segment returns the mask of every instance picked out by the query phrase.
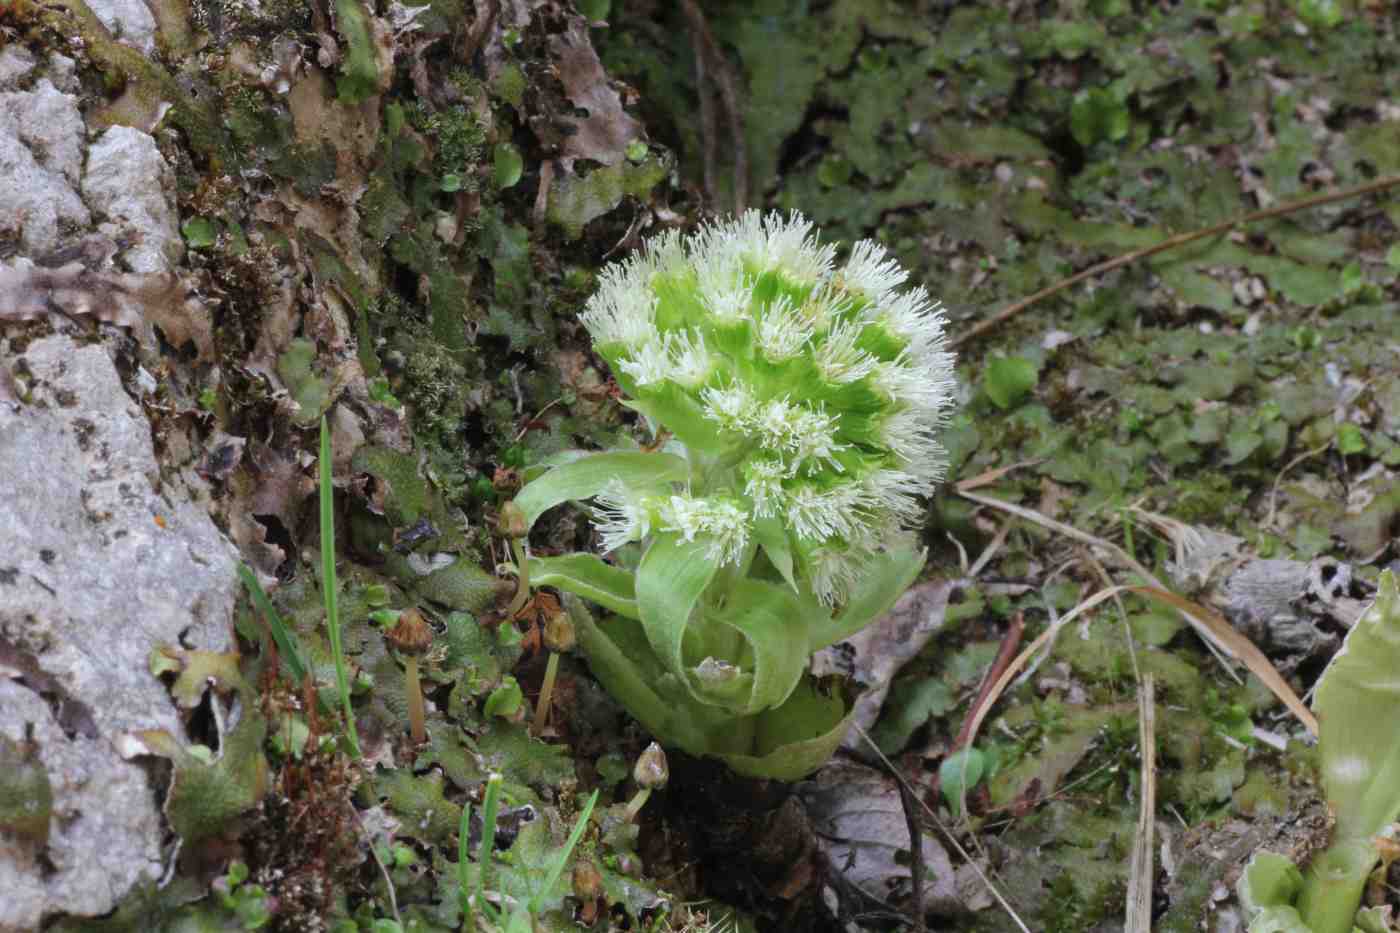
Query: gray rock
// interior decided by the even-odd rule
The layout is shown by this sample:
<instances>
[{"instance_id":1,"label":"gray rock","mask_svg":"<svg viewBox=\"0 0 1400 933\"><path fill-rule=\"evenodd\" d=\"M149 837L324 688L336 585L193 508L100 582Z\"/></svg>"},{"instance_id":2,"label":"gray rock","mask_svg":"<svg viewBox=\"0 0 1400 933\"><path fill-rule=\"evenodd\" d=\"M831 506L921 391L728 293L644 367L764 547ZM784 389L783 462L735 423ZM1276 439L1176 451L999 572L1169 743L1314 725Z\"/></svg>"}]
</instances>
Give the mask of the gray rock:
<instances>
[{"instance_id":1,"label":"gray rock","mask_svg":"<svg viewBox=\"0 0 1400 933\"><path fill-rule=\"evenodd\" d=\"M6 89L16 87L19 83L34 67L36 63L36 58L29 50L19 45L12 44L0 49L0 89Z\"/></svg>"},{"instance_id":2,"label":"gray rock","mask_svg":"<svg viewBox=\"0 0 1400 933\"><path fill-rule=\"evenodd\" d=\"M60 92L47 78L41 78L32 91L0 93L0 232L18 231L21 251L35 256L50 253L64 243L66 229L88 225L90 215L75 190L81 173L85 130L75 97Z\"/></svg>"},{"instance_id":3,"label":"gray rock","mask_svg":"<svg viewBox=\"0 0 1400 933\"><path fill-rule=\"evenodd\" d=\"M153 15L144 0L89 0L88 6L116 38L134 46L149 55L156 51L155 37L156 25Z\"/></svg>"},{"instance_id":4,"label":"gray rock","mask_svg":"<svg viewBox=\"0 0 1400 933\"><path fill-rule=\"evenodd\" d=\"M80 83L77 76L77 60L57 52L51 52L48 61L48 76L57 88L65 93L76 94L80 89Z\"/></svg>"},{"instance_id":5,"label":"gray rock","mask_svg":"<svg viewBox=\"0 0 1400 933\"><path fill-rule=\"evenodd\" d=\"M22 373L30 394L27 404L0 400L0 473L7 487L0 499L0 733L15 741L30 735L53 791L53 811L47 843L0 841L0 933L37 929L43 918L60 913L88 916L109 912L136 883L160 878L165 857L160 802L147 760L124 761L112 744L128 732L153 729L184 736L183 723L165 687L148 671L148 655L158 644L180 644L204 650L229 651L237 553L205 513L175 488L162 488L147 420L127 396L105 348L55 336L33 341L20 356L0 359L12 372Z\"/></svg>"},{"instance_id":6,"label":"gray rock","mask_svg":"<svg viewBox=\"0 0 1400 933\"><path fill-rule=\"evenodd\" d=\"M83 194L92 210L107 219L98 228L113 240L130 239L136 244L125 252L125 260L131 271L139 273L162 273L171 270L183 255L184 245L177 228L177 214L172 202L174 175L150 135L130 127L112 126L90 148L82 185Z\"/></svg>"}]
</instances>

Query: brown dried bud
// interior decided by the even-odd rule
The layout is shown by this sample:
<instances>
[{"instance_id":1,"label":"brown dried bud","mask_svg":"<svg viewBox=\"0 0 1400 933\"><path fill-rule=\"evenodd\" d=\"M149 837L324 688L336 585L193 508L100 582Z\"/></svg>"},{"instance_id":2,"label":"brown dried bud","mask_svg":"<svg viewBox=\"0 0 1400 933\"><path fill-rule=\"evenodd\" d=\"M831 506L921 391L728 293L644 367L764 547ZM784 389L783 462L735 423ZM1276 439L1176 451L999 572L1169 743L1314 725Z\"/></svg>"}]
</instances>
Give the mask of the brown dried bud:
<instances>
[{"instance_id":1,"label":"brown dried bud","mask_svg":"<svg viewBox=\"0 0 1400 933\"><path fill-rule=\"evenodd\" d=\"M571 651L576 643L576 636L573 623L567 612L560 611L547 616L543 626L543 640L546 647L553 652L565 653Z\"/></svg>"},{"instance_id":2,"label":"brown dried bud","mask_svg":"<svg viewBox=\"0 0 1400 933\"><path fill-rule=\"evenodd\" d=\"M416 608L407 608L400 612L397 624L384 635L393 648L407 655L417 656L426 653L432 644L433 632L431 627Z\"/></svg>"},{"instance_id":3,"label":"brown dried bud","mask_svg":"<svg viewBox=\"0 0 1400 933\"><path fill-rule=\"evenodd\" d=\"M641 788L648 790L664 788L669 778L668 762L663 750L656 742L652 742L640 755L634 767L633 778Z\"/></svg>"},{"instance_id":4,"label":"brown dried bud","mask_svg":"<svg viewBox=\"0 0 1400 933\"><path fill-rule=\"evenodd\" d=\"M572 885L575 895L585 901L591 901L603 893L603 879L599 870L590 859L580 858L575 864L572 874Z\"/></svg>"},{"instance_id":5,"label":"brown dried bud","mask_svg":"<svg viewBox=\"0 0 1400 933\"><path fill-rule=\"evenodd\" d=\"M513 500L507 502L502 505L498 516L497 527L499 533L507 538L516 539L525 537L528 533L529 529L525 514L521 508Z\"/></svg>"}]
</instances>

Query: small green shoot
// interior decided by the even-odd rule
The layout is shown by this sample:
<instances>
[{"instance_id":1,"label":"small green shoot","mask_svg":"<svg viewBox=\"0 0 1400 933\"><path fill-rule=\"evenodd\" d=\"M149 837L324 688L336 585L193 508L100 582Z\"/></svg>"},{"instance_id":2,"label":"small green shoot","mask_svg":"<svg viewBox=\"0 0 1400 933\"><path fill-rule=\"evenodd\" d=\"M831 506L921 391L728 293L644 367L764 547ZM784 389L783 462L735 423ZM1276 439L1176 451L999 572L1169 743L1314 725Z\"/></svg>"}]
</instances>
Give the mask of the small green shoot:
<instances>
[{"instance_id":1,"label":"small green shoot","mask_svg":"<svg viewBox=\"0 0 1400 933\"><path fill-rule=\"evenodd\" d=\"M518 904L507 917L486 899L489 869L494 849L496 821L499 809L502 778L501 774L492 774L488 780L482 806L483 830L477 857L478 869L475 893L469 896L468 851L469 846L470 802L463 807L459 828L458 858L459 874L459 894L465 919L465 929L471 933L477 929L476 912L480 912L490 928L512 933L530 933L534 928L533 920L543 910L543 899L553 890L567 865L570 856L585 832L600 793L595 790L586 803L568 838L550 869L542 885L527 902Z\"/></svg>"}]
</instances>

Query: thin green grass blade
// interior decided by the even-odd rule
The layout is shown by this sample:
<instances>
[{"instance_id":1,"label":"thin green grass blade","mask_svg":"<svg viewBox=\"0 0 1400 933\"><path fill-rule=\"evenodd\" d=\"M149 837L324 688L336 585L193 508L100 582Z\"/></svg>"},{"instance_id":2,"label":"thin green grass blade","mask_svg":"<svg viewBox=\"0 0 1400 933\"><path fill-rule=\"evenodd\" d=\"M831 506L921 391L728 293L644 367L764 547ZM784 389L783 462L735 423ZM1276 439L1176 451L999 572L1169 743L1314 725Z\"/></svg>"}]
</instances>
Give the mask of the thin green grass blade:
<instances>
[{"instance_id":1,"label":"thin green grass blade","mask_svg":"<svg viewBox=\"0 0 1400 933\"><path fill-rule=\"evenodd\" d=\"M479 909L489 912L485 895L489 869L493 856L500 791L503 779L500 774L492 774L487 781L483 804L483 832L478 854L478 877L476 903Z\"/></svg>"},{"instance_id":2,"label":"thin green grass blade","mask_svg":"<svg viewBox=\"0 0 1400 933\"><path fill-rule=\"evenodd\" d=\"M585 805L566 842L543 885L532 897L530 903L530 913L535 916L539 913L543 899L556 885L567 863L571 853L582 837L587 828L590 817L599 796L599 791L595 790Z\"/></svg>"},{"instance_id":3,"label":"thin green grass blade","mask_svg":"<svg viewBox=\"0 0 1400 933\"><path fill-rule=\"evenodd\" d=\"M286 626L252 571L246 564L239 564L238 573L254 605L266 620L269 630L281 657L298 686L305 682L308 673L308 669L300 654L299 646L293 632Z\"/></svg>"},{"instance_id":4,"label":"thin green grass blade","mask_svg":"<svg viewBox=\"0 0 1400 933\"><path fill-rule=\"evenodd\" d=\"M319 481L320 528L322 563L322 588L330 642L336 669L337 690L342 704L345 720L346 734L353 756L360 759L361 753L349 688L347 665L343 649L338 611L338 584L335 559L334 508L331 470L331 446L327 420L323 414L320 424Z\"/></svg>"}]
</instances>

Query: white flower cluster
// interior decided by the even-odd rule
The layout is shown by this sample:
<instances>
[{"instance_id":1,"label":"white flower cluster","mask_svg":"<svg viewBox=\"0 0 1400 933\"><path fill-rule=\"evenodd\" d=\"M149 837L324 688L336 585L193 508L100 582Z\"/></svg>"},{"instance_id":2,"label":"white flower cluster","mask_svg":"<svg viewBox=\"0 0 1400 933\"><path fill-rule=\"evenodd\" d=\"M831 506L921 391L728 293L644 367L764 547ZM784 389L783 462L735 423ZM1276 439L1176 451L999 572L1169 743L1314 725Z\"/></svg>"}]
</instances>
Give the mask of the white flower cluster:
<instances>
[{"instance_id":1,"label":"white flower cluster","mask_svg":"<svg viewBox=\"0 0 1400 933\"><path fill-rule=\"evenodd\" d=\"M687 238L669 231L626 260L608 267L581 318L637 408L670 433L707 466L708 488L645 496L616 485L600 498L600 530L609 549L659 530L707 543L712 559L743 560L757 522L779 519L796 570L822 601L835 604L894 533L920 519L919 501L941 477L946 462L937 435L954 399L954 357L947 351L941 309L922 288L900 290L908 276L880 245L866 240L855 245L844 265L836 266L833 247L819 245L802 216L751 213L707 226Z\"/></svg>"}]
</instances>

